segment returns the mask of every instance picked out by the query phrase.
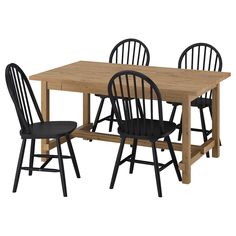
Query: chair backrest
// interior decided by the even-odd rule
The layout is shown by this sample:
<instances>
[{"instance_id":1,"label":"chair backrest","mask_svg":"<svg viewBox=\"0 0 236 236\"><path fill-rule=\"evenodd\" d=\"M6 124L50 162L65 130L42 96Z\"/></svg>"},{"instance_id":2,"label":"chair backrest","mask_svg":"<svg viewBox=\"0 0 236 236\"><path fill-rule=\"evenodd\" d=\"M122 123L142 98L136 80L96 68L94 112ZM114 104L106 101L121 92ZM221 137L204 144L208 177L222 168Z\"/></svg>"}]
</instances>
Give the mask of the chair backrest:
<instances>
[{"instance_id":1,"label":"chair backrest","mask_svg":"<svg viewBox=\"0 0 236 236\"><path fill-rule=\"evenodd\" d=\"M39 108L33 92L29 82L25 74L21 68L17 65L13 63L12 63L7 66L5 71L6 81L7 86L11 97L15 106L16 111L18 116L21 127L22 132L27 133L31 132L30 131L29 127L33 122L33 115L30 106L32 103L39 120L43 123L43 118Z\"/></svg>"},{"instance_id":2,"label":"chair backrest","mask_svg":"<svg viewBox=\"0 0 236 236\"><path fill-rule=\"evenodd\" d=\"M131 38L120 41L114 48L113 48L110 55L109 60L110 63L123 64L139 65L148 66L149 64L150 59L150 55L149 51L147 47L144 43L139 40Z\"/></svg>"},{"instance_id":3,"label":"chair backrest","mask_svg":"<svg viewBox=\"0 0 236 236\"><path fill-rule=\"evenodd\" d=\"M220 54L216 48L209 44L205 43L194 43L196 44L191 45L184 50L181 55L178 62L178 68L197 70L213 71L220 72L222 69L222 58ZM212 96L212 92L210 91L211 92L205 93L204 98L209 98L210 100Z\"/></svg>"},{"instance_id":4,"label":"chair backrest","mask_svg":"<svg viewBox=\"0 0 236 236\"><path fill-rule=\"evenodd\" d=\"M151 136L155 133L155 129L159 129L161 133L164 132L163 118L162 107L162 101L160 93L158 88L156 84L149 78L145 75L141 73L134 71L127 70L119 72L114 75L109 82L108 87L108 94L110 98L115 115L118 122L119 127L126 133L132 135L138 135ZM155 119L160 121L160 126L156 127L154 124Z\"/></svg>"}]
</instances>

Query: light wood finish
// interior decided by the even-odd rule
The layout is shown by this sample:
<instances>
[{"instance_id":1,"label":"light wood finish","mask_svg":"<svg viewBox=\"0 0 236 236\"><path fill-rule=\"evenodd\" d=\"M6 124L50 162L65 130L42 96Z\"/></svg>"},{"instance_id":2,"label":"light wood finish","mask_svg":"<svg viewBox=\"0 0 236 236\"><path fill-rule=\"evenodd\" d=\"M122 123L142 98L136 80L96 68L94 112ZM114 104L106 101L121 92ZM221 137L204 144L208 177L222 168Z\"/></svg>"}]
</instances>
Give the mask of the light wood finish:
<instances>
[{"instance_id":1,"label":"light wood finish","mask_svg":"<svg viewBox=\"0 0 236 236\"><path fill-rule=\"evenodd\" d=\"M90 112L91 114L90 109L90 94L88 93L83 93L83 125L90 124ZM84 139L86 140L85 137Z\"/></svg>"},{"instance_id":2,"label":"light wood finish","mask_svg":"<svg viewBox=\"0 0 236 236\"><path fill-rule=\"evenodd\" d=\"M134 70L145 74L153 80L158 86L163 100L182 103L183 115L183 144L173 144L175 150L182 151L182 160L179 165L182 171L183 183L191 183L191 165L195 162L208 151L213 147L213 156L219 156L219 111L219 83L230 76L230 73L224 72L213 72L194 70L155 67L151 66L136 66L96 62L80 61L31 76L30 77L31 80L38 80L42 82L42 111L45 117L49 119L49 89L80 92L83 92L83 126L76 130L71 137L79 137L90 140L92 139L115 142L121 141L118 135L90 132L91 125L90 122L90 94L107 94L107 86L108 82L115 73L124 70ZM213 102L212 106L213 116L212 122L213 127L212 134L212 140L206 142L200 146L191 145L191 135L190 131L191 123L191 101L197 97L203 94L213 88ZM55 146L54 140L42 144L42 152L49 150ZM157 147L162 148L167 148L166 142L157 142ZM146 141L139 141L139 145L147 146L151 145ZM127 143L132 144L132 140L127 139Z\"/></svg>"},{"instance_id":3,"label":"light wood finish","mask_svg":"<svg viewBox=\"0 0 236 236\"><path fill-rule=\"evenodd\" d=\"M150 66L140 66L94 62L80 61L75 63L74 63L44 72L31 76L30 79L34 80L47 81L51 83L55 83L60 90L99 94L107 94L107 84L111 77L117 72L124 70L135 70L144 73L149 77L157 84L162 96L162 99L175 102L176 101L183 101L183 96L185 95L195 97L199 96L209 90L214 88L220 81L230 76L230 73L220 72L197 71L181 69L156 67Z\"/></svg>"},{"instance_id":4,"label":"light wood finish","mask_svg":"<svg viewBox=\"0 0 236 236\"><path fill-rule=\"evenodd\" d=\"M212 156L215 157L219 157L220 155L220 86L219 84L213 89L212 96L212 138L214 139L215 143L215 144L212 150Z\"/></svg>"},{"instance_id":5,"label":"light wood finish","mask_svg":"<svg viewBox=\"0 0 236 236\"><path fill-rule=\"evenodd\" d=\"M50 114L49 104L50 95L48 87L48 83L46 81L42 81L41 86L41 110L44 121L49 121L50 117L49 118ZM49 144L49 140L47 139L43 139L41 143L41 153L44 154L49 154L49 149L47 148ZM42 158L43 161L45 161L45 158Z\"/></svg>"},{"instance_id":6,"label":"light wood finish","mask_svg":"<svg viewBox=\"0 0 236 236\"><path fill-rule=\"evenodd\" d=\"M50 82L46 83L48 84L48 89L55 90L62 90L62 87L60 83L56 82Z\"/></svg>"},{"instance_id":7,"label":"light wood finish","mask_svg":"<svg viewBox=\"0 0 236 236\"><path fill-rule=\"evenodd\" d=\"M207 153L213 146L214 146L215 142L212 138L200 146L192 145L191 146L191 152L190 165L194 164L194 163ZM186 167L182 160L179 164L179 166L180 170L184 171Z\"/></svg>"},{"instance_id":8,"label":"light wood finish","mask_svg":"<svg viewBox=\"0 0 236 236\"><path fill-rule=\"evenodd\" d=\"M84 126L85 124L89 124L90 122L90 94L86 93L84 93L83 96L83 122Z\"/></svg>"},{"instance_id":9,"label":"light wood finish","mask_svg":"<svg viewBox=\"0 0 236 236\"><path fill-rule=\"evenodd\" d=\"M182 154L182 162L184 166L182 173L182 178L184 183L190 183L191 181L191 164L190 160L191 154L191 101L189 97L185 97L185 98L182 104L182 139L183 144L182 149L183 147Z\"/></svg>"}]
</instances>

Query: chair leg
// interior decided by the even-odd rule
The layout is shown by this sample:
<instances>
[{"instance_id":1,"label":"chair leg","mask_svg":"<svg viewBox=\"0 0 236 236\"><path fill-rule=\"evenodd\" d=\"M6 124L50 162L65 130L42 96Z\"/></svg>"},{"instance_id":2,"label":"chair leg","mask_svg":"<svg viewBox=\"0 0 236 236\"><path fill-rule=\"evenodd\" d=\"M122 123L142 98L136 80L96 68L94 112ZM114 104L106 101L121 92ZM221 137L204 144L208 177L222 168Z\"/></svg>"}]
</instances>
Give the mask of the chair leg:
<instances>
[{"instance_id":1,"label":"chair leg","mask_svg":"<svg viewBox=\"0 0 236 236\"><path fill-rule=\"evenodd\" d=\"M204 116L203 109L201 108L199 108L201 120L202 129L203 139L205 143L207 140L207 134L206 129ZM207 152L206 155L208 157L210 157L209 152Z\"/></svg>"},{"instance_id":2,"label":"chair leg","mask_svg":"<svg viewBox=\"0 0 236 236\"><path fill-rule=\"evenodd\" d=\"M173 105L173 107L169 121L172 122L173 122L176 111L177 107L176 105Z\"/></svg>"},{"instance_id":3,"label":"chair leg","mask_svg":"<svg viewBox=\"0 0 236 236\"><path fill-rule=\"evenodd\" d=\"M179 142L181 140L182 132L182 115L181 113L180 125L179 123L180 128L179 126L178 140Z\"/></svg>"},{"instance_id":4,"label":"chair leg","mask_svg":"<svg viewBox=\"0 0 236 236\"><path fill-rule=\"evenodd\" d=\"M111 109L111 113L110 118L111 116L109 126L109 132L113 131L112 130L114 119L114 113L112 107Z\"/></svg>"},{"instance_id":5,"label":"chair leg","mask_svg":"<svg viewBox=\"0 0 236 236\"><path fill-rule=\"evenodd\" d=\"M181 173L180 172L176 157L171 141L169 136L167 136L166 139L168 146L171 156L174 166L177 176L179 181L182 181Z\"/></svg>"},{"instance_id":6,"label":"chair leg","mask_svg":"<svg viewBox=\"0 0 236 236\"><path fill-rule=\"evenodd\" d=\"M95 132L97 127L97 123L98 124L101 113L105 98L101 98L101 101L97 112L95 120L93 125L92 132Z\"/></svg>"},{"instance_id":7,"label":"chair leg","mask_svg":"<svg viewBox=\"0 0 236 236\"><path fill-rule=\"evenodd\" d=\"M76 159L75 155L71 141L70 137L68 136L66 136L67 143L70 154L72 161L73 165L77 178L80 178L80 174Z\"/></svg>"},{"instance_id":8,"label":"chair leg","mask_svg":"<svg viewBox=\"0 0 236 236\"><path fill-rule=\"evenodd\" d=\"M158 161L156 149L155 142L152 142L152 151L153 155L154 167L156 180L158 195L159 197L163 197L162 196L161 182L160 179L159 166Z\"/></svg>"},{"instance_id":9,"label":"chair leg","mask_svg":"<svg viewBox=\"0 0 236 236\"><path fill-rule=\"evenodd\" d=\"M35 139L32 139L31 142L30 157L29 164L29 168L34 168L33 167L34 157L35 143ZM29 176L31 176L33 171L31 170L33 169L30 169L29 172Z\"/></svg>"},{"instance_id":10,"label":"chair leg","mask_svg":"<svg viewBox=\"0 0 236 236\"><path fill-rule=\"evenodd\" d=\"M137 147L137 139L133 139L132 152L132 156L131 160L129 173L132 174L133 172L135 158Z\"/></svg>"},{"instance_id":11,"label":"chair leg","mask_svg":"<svg viewBox=\"0 0 236 236\"><path fill-rule=\"evenodd\" d=\"M121 141L119 148L119 149L116 160L114 168L112 177L110 185L110 189L113 189L115 182L118 170L120 163L120 162L122 155L123 149L125 142L125 138L122 138Z\"/></svg>"},{"instance_id":12,"label":"chair leg","mask_svg":"<svg viewBox=\"0 0 236 236\"><path fill-rule=\"evenodd\" d=\"M209 106L209 111L212 119L212 108L213 107Z\"/></svg>"},{"instance_id":13,"label":"chair leg","mask_svg":"<svg viewBox=\"0 0 236 236\"><path fill-rule=\"evenodd\" d=\"M62 157L61 146L59 138L57 138L56 141L57 145L58 159L60 172L61 180L62 188L64 197L68 196L67 195L66 183L64 169L63 159Z\"/></svg>"},{"instance_id":14,"label":"chair leg","mask_svg":"<svg viewBox=\"0 0 236 236\"><path fill-rule=\"evenodd\" d=\"M17 167L15 177L13 188L13 192L16 192L17 190L17 188L19 180L21 169L23 161L24 154L26 142L26 139L24 139L23 138L22 143L19 156Z\"/></svg>"},{"instance_id":15,"label":"chair leg","mask_svg":"<svg viewBox=\"0 0 236 236\"><path fill-rule=\"evenodd\" d=\"M173 107L170 118L169 119L170 122L173 122L176 111L177 107L176 105L173 105ZM162 147L161 151L163 152L164 150ZM166 138L164 138L164 141L166 141Z\"/></svg>"}]
</instances>

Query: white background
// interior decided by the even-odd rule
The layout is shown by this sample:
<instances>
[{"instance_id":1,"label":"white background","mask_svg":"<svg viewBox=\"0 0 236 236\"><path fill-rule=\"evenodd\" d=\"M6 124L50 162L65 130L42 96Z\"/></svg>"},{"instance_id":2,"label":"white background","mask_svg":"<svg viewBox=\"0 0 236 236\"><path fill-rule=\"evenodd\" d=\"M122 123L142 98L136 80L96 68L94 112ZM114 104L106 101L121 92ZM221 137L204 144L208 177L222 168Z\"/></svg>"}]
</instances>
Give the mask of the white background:
<instances>
[{"instance_id":1,"label":"white background","mask_svg":"<svg viewBox=\"0 0 236 236\"><path fill-rule=\"evenodd\" d=\"M71 235L182 235L235 235L236 164L235 147L235 102L234 89L236 84L234 80L236 40L235 27L236 18L233 0L216 1L206 0L191 1L187 0L172 1L148 0L144 1L132 0L109 1L105 0L96 1L68 0L43 0L39 1L25 0L2 0L0 4L0 107L1 111L0 162L0 235ZM204 157L192 166L192 182L189 186L179 183L171 167L161 173L163 194L163 199L157 197L153 166L136 165L132 176L128 174L128 165L121 166L114 190L108 188L118 147L118 144L74 139L73 143L82 177L76 180L70 161L65 161L68 194L68 198L63 198L61 188L59 175L50 173L34 173L31 178L23 171L20 180L17 193L12 194L12 188L20 145L19 127L14 109L6 88L4 74L5 66L12 61L19 64L28 76L33 74L80 60L102 61L107 62L112 47L119 41L129 37L139 38L148 46L151 56L150 65L176 67L178 58L185 47L196 42L207 42L215 46L221 53L223 60L223 71L230 71L233 75L221 84L221 156L217 159ZM52 91L51 100L51 119L75 119L80 125L82 121L82 94ZM138 148L138 158L151 159L151 150L147 148ZM40 82L31 82L37 98L40 104ZM192 123L199 125L199 111L192 109ZM92 119L98 104L98 98L92 97ZM169 118L170 108L166 103L164 107L165 118ZM161 160L169 158L168 151L162 153L158 152ZM194 142L201 142L203 136L199 134L194 136ZM180 153L176 153L179 162L181 158ZM125 150L128 154L130 150L128 145ZM107 124L101 129L107 129ZM178 137L174 134L172 140ZM207 117L209 126L211 121ZM63 145L63 151L67 151ZM206 112L206 117L210 115Z\"/></svg>"}]
</instances>

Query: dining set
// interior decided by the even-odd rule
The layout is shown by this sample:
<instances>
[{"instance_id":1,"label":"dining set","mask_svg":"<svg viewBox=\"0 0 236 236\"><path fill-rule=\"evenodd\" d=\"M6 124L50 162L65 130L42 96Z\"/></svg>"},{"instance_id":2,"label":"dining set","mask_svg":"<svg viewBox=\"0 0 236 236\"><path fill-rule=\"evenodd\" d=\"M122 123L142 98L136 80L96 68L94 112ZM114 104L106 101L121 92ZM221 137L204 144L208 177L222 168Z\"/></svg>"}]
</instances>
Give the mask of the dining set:
<instances>
[{"instance_id":1,"label":"dining set","mask_svg":"<svg viewBox=\"0 0 236 236\"><path fill-rule=\"evenodd\" d=\"M119 147L114 167L110 183L110 189L114 188L115 183L119 168L124 163L129 162L129 173L132 174L136 164L153 165L156 182L158 196L162 198L162 192L160 172L171 165L178 180L187 185L191 182L191 166L202 157L210 157L210 150L212 150L212 157L219 157L221 141L220 132L220 82L231 76L229 72L222 72L223 62L219 51L213 46L207 43L196 43L186 47L179 57L177 68L150 66L150 53L148 48L141 40L129 38L119 42L111 51L108 62L80 61L69 64L33 75L28 78L20 67L13 62L6 66L5 74L7 87L15 107L21 129L20 134L22 141L13 188L13 192L17 191L21 170L26 170L30 176L36 171L49 172L59 172L61 181L63 196L67 197L67 191L64 166L64 159L71 159L77 179L81 177L71 139L77 137L90 141L96 140L119 143ZM83 122L78 126L76 121L50 121L50 90L70 91L83 93L83 103L81 107L83 111ZM151 147L153 161L141 160L136 158L137 146ZM30 84L29 80L41 81L41 109L40 109ZM199 109L201 128L195 128L191 126L191 106ZM91 123L91 93L100 101L94 121ZM192 145L191 140L191 131L202 133L203 141L202 145ZM31 141L29 163L27 167L23 166L24 153L27 140ZM160 163L157 153L157 148L160 149L160 155L169 150L170 158L166 163ZM163 112L163 101L173 108L169 119L165 120ZM204 113L207 109L212 119L211 129L207 129ZM58 160L59 169L46 168L53 158ZM104 132L98 132L97 127L103 122L110 124ZM35 146L36 140L41 140L41 153L35 154ZM64 142L68 145L69 155L63 155L61 146ZM123 151L125 143L130 146L130 154L124 158ZM34 167L34 157L41 158L43 164L39 167ZM182 160L178 163L176 158L175 151L182 151ZM176 121L175 115L178 107L182 107L179 121ZM178 133L178 143L173 139L172 134L176 129ZM52 155L49 151L53 148L57 148L57 155ZM111 112L102 118L103 110ZM114 131L114 122L117 123L118 128Z\"/></svg>"}]
</instances>

